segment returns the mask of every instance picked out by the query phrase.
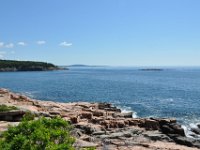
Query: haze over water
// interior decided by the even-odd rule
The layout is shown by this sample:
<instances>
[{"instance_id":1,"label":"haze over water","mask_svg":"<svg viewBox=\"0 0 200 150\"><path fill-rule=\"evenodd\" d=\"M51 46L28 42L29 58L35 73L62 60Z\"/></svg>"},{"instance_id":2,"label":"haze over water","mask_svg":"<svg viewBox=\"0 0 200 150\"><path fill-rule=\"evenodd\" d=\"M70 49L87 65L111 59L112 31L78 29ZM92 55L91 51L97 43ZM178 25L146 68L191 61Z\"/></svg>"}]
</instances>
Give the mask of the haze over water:
<instances>
[{"instance_id":1,"label":"haze over water","mask_svg":"<svg viewBox=\"0 0 200 150\"><path fill-rule=\"evenodd\" d=\"M70 68L70 70L55 71L49 72L5 72L0 74L0 87L8 88L13 91L22 93L37 99L58 101L65 102L79 101L100 102L109 102L125 110L130 110L135 112L138 117L176 117L180 123L187 125L191 123L200 123L200 110L199 112L200 104L200 68L166 68L162 71L142 71L137 68L127 67L83 67L81 68Z\"/></svg>"}]
</instances>

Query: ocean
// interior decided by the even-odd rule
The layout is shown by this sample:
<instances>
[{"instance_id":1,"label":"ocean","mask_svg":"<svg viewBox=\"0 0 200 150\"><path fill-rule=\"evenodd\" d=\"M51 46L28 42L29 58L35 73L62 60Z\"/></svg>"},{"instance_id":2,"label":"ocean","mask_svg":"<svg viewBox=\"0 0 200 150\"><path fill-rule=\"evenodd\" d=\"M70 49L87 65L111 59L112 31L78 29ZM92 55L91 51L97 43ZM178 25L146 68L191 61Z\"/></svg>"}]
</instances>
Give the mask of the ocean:
<instances>
[{"instance_id":1,"label":"ocean","mask_svg":"<svg viewBox=\"0 0 200 150\"><path fill-rule=\"evenodd\" d=\"M106 102L111 103L125 111L134 111L134 117L172 117L177 119L182 125L188 129L198 123L200 123L200 68L184 67L180 68L176 67L171 68L166 66L163 71L154 70L150 71L143 71L136 67L70 67L69 70L50 71L42 72L0 72L0 87L9 89L15 92L21 93L36 99L57 101L60 102L86 101L93 102Z\"/></svg>"}]
</instances>

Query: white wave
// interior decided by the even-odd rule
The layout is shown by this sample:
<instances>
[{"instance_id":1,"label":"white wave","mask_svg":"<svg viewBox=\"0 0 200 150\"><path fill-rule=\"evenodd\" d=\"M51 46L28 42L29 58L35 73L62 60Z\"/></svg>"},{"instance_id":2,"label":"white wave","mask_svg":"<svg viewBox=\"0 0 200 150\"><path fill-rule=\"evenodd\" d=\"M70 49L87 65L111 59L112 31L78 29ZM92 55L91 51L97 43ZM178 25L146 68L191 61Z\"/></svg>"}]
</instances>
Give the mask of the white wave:
<instances>
[{"instance_id":1,"label":"white wave","mask_svg":"<svg viewBox=\"0 0 200 150\"><path fill-rule=\"evenodd\" d=\"M34 92L24 92L23 94L31 98L34 98Z\"/></svg>"},{"instance_id":2,"label":"white wave","mask_svg":"<svg viewBox=\"0 0 200 150\"><path fill-rule=\"evenodd\" d=\"M121 111L123 113L127 113L132 112L132 116L133 118L137 118L138 116L137 117L137 112L134 111L130 108L132 107L128 107L124 106L123 107L119 106L118 107Z\"/></svg>"},{"instance_id":3,"label":"white wave","mask_svg":"<svg viewBox=\"0 0 200 150\"><path fill-rule=\"evenodd\" d=\"M196 139L200 139L200 135L197 134L191 131L193 130L190 129L194 128L192 129L197 128L198 128L196 124L192 123L188 125L183 125L181 126L184 130L186 137Z\"/></svg>"}]
</instances>

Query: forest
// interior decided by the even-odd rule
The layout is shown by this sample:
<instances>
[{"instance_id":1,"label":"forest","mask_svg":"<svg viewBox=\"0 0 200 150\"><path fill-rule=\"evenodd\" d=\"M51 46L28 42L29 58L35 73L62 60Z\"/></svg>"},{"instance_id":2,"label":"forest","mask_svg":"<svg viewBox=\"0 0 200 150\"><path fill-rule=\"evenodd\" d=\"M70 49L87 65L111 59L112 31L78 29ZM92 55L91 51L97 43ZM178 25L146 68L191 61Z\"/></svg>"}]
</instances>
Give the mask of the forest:
<instances>
[{"instance_id":1,"label":"forest","mask_svg":"<svg viewBox=\"0 0 200 150\"><path fill-rule=\"evenodd\" d=\"M0 60L0 70L1 72L12 71L43 71L54 70L58 70L59 68L60 67L53 65L55 64L45 62L41 62L29 61L24 61L8 60Z\"/></svg>"}]
</instances>

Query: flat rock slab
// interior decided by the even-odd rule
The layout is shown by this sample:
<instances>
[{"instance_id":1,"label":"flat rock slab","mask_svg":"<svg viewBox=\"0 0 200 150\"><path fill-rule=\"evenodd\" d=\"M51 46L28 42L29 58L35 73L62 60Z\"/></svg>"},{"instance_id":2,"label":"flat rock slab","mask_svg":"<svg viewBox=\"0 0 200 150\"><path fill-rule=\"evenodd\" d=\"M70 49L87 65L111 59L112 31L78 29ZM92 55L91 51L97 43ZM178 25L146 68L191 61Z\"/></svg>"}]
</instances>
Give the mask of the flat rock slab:
<instances>
[{"instance_id":1,"label":"flat rock slab","mask_svg":"<svg viewBox=\"0 0 200 150\"><path fill-rule=\"evenodd\" d=\"M75 147L78 148L85 148L96 147L99 145L91 142L87 142L82 140L77 139L79 140L76 140L76 142L74 144Z\"/></svg>"}]
</instances>

